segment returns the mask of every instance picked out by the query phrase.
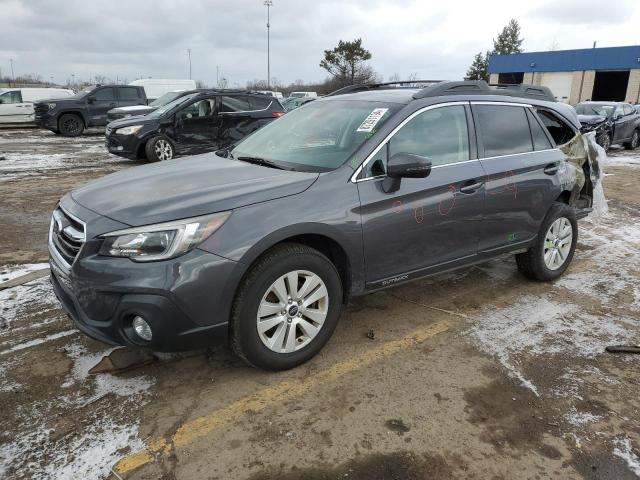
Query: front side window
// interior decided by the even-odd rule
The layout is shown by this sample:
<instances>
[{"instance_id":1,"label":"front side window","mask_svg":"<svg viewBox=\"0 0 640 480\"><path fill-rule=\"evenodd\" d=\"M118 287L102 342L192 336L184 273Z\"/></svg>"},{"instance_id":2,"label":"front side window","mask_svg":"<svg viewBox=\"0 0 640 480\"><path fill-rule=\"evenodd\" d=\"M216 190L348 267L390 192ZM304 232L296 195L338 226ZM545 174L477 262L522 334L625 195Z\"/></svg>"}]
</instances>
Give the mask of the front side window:
<instances>
[{"instance_id":1,"label":"front side window","mask_svg":"<svg viewBox=\"0 0 640 480\"><path fill-rule=\"evenodd\" d=\"M491 157L530 152L534 150L529 126L524 107L500 105L476 105L475 108L478 116L479 132L484 148L484 157Z\"/></svg>"},{"instance_id":2,"label":"front side window","mask_svg":"<svg viewBox=\"0 0 640 480\"><path fill-rule=\"evenodd\" d=\"M104 88L96 91L93 95L95 97L96 101L114 101L115 97L114 92L112 88Z\"/></svg>"},{"instance_id":3,"label":"front side window","mask_svg":"<svg viewBox=\"0 0 640 480\"><path fill-rule=\"evenodd\" d=\"M132 87L122 87L124 88L119 88L119 96L121 100L138 100L139 98L137 89Z\"/></svg>"},{"instance_id":4,"label":"front side window","mask_svg":"<svg viewBox=\"0 0 640 480\"><path fill-rule=\"evenodd\" d=\"M215 113L215 98L205 99L197 101L186 107L179 112L179 116L186 119L212 117Z\"/></svg>"},{"instance_id":5,"label":"front side window","mask_svg":"<svg viewBox=\"0 0 640 480\"><path fill-rule=\"evenodd\" d=\"M4 93L0 95L0 103L5 104L7 104L22 103L22 99L21 92L19 91L10 91Z\"/></svg>"},{"instance_id":6,"label":"front side window","mask_svg":"<svg viewBox=\"0 0 640 480\"><path fill-rule=\"evenodd\" d=\"M634 112L633 108L629 105L624 105L624 114L625 116L630 115L632 115Z\"/></svg>"},{"instance_id":7,"label":"front side window","mask_svg":"<svg viewBox=\"0 0 640 480\"><path fill-rule=\"evenodd\" d=\"M154 111L148 114L148 117L153 118L158 118L169 112L174 112L179 109L183 105L188 104L191 100L199 94L196 93L191 94L179 97L172 101L158 108Z\"/></svg>"},{"instance_id":8,"label":"front side window","mask_svg":"<svg viewBox=\"0 0 640 480\"><path fill-rule=\"evenodd\" d=\"M231 152L234 157L258 157L294 170L322 172L332 170L347 162L359 148L385 124L403 105L399 104L356 100L328 99L315 101L301 109L294 110L271 122L243 140Z\"/></svg>"}]
</instances>

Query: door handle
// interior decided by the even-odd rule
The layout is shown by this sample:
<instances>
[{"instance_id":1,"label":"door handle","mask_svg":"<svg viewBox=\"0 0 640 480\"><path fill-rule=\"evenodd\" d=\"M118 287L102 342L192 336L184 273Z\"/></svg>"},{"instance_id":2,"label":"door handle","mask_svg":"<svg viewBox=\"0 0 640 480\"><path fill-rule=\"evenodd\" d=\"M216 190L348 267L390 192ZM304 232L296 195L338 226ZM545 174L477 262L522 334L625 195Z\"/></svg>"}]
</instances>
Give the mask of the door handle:
<instances>
[{"instance_id":1,"label":"door handle","mask_svg":"<svg viewBox=\"0 0 640 480\"><path fill-rule=\"evenodd\" d=\"M544 169L544 173L548 175L553 175L557 173L559 169L559 164L555 163L547 165Z\"/></svg>"},{"instance_id":2,"label":"door handle","mask_svg":"<svg viewBox=\"0 0 640 480\"><path fill-rule=\"evenodd\" d=\"M460 192L464 194L472 194L474 193L484 185L484 182L475 182L477 183L468 184L460 188Z\"/></svg>"}]
</instances>

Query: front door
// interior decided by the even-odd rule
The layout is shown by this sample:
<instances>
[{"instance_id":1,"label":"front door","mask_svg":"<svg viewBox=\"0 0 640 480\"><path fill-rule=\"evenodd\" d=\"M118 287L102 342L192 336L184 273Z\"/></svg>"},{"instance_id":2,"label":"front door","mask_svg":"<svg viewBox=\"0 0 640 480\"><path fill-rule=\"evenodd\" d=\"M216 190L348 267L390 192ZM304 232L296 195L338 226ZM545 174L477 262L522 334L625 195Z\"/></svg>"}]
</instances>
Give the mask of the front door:
<instances>
[{"instance_id":1,"label":"front door","mask_svg":"<svg viewBox=\"0 0 640 480\"><path fill-rule=\"evenodd\" d=\"M103 87L92 92L89 97L89 102L88 106L90 126L102 126L107 124L107 112L112 109L118 106L114 89L110 87Z\"/></svg>"},{"instance_id":2,"label":"front door","mask_svg":"<svg viewBox=\"0 0 640 480\"><path fill-rule=\"evenodd\" d=\"M14 90L3 93L0 97L0 123L28 122L34 120L34 114L33 103L23 102L22 96L20 90Z\"/></svg>"},{"instance_id":3,"label":"front door","mask_svg":"<svg viewBox=\"0 0 640 480\"><path fill-rule=\"evenodd\" d=\"M459 261L469 261L477 254L479 226L482 220L484 205L484 172L475 154L475 140L470 132L470 109L463 104L428 107L405 123L368 161L357 184L360 197L367 285L371 288L381 287L416 276L453 266ZM385 192L384 183L387 159L400 152L420 155L432 160L431 174L425 178L403 178L397 191Z\"/></svg>"},{"instance_id":4,"label":"front door","mask_svg":"<svg viewBox=\"0 0 640 480\"><path fill-rule=\"evenodd\" d=\"M176 113L175 140L179 154L192 154L203 153L216 150L218 147L219 116L217 115L216 100L215 96L210 98L201 99L191 103Z\"/></svg>"}]
</instances>

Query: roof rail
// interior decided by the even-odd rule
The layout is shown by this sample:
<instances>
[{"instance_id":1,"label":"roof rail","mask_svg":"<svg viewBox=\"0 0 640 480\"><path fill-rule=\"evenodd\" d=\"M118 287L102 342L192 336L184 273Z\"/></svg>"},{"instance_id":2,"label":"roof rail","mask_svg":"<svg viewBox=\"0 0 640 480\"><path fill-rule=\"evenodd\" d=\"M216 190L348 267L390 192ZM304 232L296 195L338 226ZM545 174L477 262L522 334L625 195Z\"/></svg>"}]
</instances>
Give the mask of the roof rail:
<instances>
[{"instance_id":1,"label":"roof rail","mask_svg":"<svg viewBox=\"0 0 640 480\"><path fill-rule=\"evenodd\" d=\"M533 98L540 100L551 101L555 102L556 100L550 89L546 87L527 84L492 84L491 86L482 80L468 80L466 81L454 81L442 82L425 88L413 95L413 99L418 99L438 96L468 94L469 95L501 95L514 97Z\"/></svg>"},{"instance_id":2,"label":"roof rail","mask_svg":"<svg viewBox=\"0 0 640 480\"><path fill-rule=\"evenodd\" d=\"M407 80L403 81L399 81L364 84L358 84L346 86L328 94L327 96L331 96L370 90L377 89L406 88L420 88L416 85L433 84L442 82L442 80ZM399 85L399 87L393 87L393 85Z\"/></svg>"}]
</instances>

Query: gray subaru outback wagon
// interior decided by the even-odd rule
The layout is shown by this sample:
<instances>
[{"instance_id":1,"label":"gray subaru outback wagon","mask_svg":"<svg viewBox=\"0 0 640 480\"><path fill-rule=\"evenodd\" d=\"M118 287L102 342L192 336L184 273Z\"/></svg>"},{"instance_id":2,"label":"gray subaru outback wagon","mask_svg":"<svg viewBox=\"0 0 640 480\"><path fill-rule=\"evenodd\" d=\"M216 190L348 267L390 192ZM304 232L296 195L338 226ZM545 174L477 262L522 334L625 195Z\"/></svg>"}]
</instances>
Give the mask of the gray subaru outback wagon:
<instances>
[{"instance_id":1,"label":"gray subaru outback wagon","mask_svg":"<svg viewBox=\"0 0 640 480\"><path fill-rule=\"evenodd\" d=\"M546 88L525 85L493 88L482 82L442 82L421 89L384 84L351 86L286 114L227 150L130 169L96 180L64 196L54 210L49 235L51 278L58 299L77 327L88 335L109 344L146 346L162 352L198 348L223 341L251 365L266 369L289 369L313 357L330 338L348 298L436 273L475 264L509 252L516 254L518 268L528 278L545 282L561 276L572 259L578 235L576 220L591 211L596 166L584 147L578 119L570 107L557 102Z\"/></svg>"}]
</instances>

